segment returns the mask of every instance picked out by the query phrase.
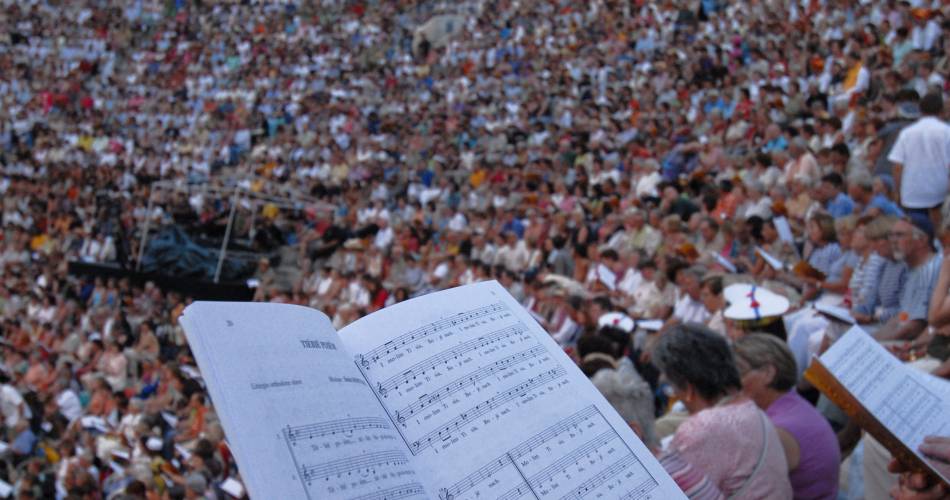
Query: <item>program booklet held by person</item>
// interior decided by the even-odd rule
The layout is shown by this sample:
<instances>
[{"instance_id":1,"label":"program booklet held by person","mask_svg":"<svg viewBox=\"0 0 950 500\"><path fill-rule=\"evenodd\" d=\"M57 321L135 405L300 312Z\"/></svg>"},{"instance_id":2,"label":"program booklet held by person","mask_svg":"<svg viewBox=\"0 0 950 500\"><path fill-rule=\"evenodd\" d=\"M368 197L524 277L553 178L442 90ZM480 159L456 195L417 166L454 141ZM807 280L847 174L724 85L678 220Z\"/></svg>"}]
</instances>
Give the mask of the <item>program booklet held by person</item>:
<instances>
[{"instance_id":1,"label":"program booklet held by person","mask_svg":"<svg viewBox=\"0 0 950 500\"><path fill-rule=\"evenodd\" d=\"M336 332L325 315L313 309L285 304L197 302L187 308L180 319L251 497L291 499L609 499L668 499L685 497L644 444L528 312L496 282L485 282L422 296L376 312Z\"/></svg>"},{"instance_id":2,"label":"program booklet held by person","mask_svg":"<svg viewBox=\"0 0 950 500\"><path fill-rule=\"evenodd\" d=\"M948 466L940 463L939 459L922 454L918 449L927 436L950 436L950 382L916 370L904 364L858 326L854 326L822 355L814 358L804 376L903 463L916 470L928 472L950 487L950 479L942 470Z\"/></svg>"}]
</instances>

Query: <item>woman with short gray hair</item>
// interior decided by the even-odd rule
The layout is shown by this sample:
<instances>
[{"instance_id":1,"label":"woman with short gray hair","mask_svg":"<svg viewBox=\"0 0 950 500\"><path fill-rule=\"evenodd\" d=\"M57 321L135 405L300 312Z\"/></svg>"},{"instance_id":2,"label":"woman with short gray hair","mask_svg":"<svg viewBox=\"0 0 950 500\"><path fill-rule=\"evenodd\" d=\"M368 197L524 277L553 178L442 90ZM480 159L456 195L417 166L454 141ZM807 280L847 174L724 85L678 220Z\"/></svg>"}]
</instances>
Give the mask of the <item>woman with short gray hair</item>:
<instances>
[{"instance_id":1,"label":"woman with short gray hair","mask_svg":"<svg viewBox=\"0 0 950 500\"><path fill-rule=\"evenodd\" d=\"M795 359L785 342L771 335L758 333L739 338L734 345L737 366L740 373L744 392L760 408L767 414L777 429L789 467L789 478L796 498L823 499L832 499L837 497L840 451L835 433L826 419L794 390L797 382L797 368Z\"/></svg>"},{"instance_id":2,"label":"woman with short gray hair","mask_svg":"<svg viewBox=\"0 0 950 500\"><path fill-rule=\"evenodd\" d=\"M680 400L690 413L690 417L679 426L668 448L690 464L703 470L723 494L731 498L765 498L774 499L793 498L785 455L775 427L763 412L741 392L741 380L731 349L723 336L698 323L678 324L662 335L653 351L652 360L673 387L674 396Z\"/></svg>"}]
</instances>

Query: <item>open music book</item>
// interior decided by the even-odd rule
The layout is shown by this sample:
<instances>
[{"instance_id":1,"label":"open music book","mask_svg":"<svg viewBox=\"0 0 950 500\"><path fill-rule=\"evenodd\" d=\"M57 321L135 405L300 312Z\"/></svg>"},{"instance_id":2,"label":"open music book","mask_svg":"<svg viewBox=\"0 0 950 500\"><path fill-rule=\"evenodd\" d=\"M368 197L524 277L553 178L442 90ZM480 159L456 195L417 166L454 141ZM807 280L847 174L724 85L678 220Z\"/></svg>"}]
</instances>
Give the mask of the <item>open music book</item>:
<instances>
[{"instance_id":1,"label":"open music book","mask_svg":"<svg viewBox=\"0 0 950 500\"><path fill-rule=\"evenodd\" d=\"M931 474L950 486L950 479L941 473L930 461L935 459L924 456L918 449L926 436L950 436L950 382L917 370L904 364L858 326L854 326L820 357L815 357L804 376L817 388L838 406L864 430L869 433L903 463Z\"/></svg>"},{"instance_id":2,"label":"open music book","mask_svg":"<svg viewBox=\"0 0 950 500\"><path fill-rule=\"evenodd\" d=\"M312 309L283 304L198 302L188 307L180 319L251 497L257 499L572 499L657 499L686 498L630 428L528 312L496 282L485 282L427 295L383 309L335 332L325 314Z\"/></svg>"}]
</instances>

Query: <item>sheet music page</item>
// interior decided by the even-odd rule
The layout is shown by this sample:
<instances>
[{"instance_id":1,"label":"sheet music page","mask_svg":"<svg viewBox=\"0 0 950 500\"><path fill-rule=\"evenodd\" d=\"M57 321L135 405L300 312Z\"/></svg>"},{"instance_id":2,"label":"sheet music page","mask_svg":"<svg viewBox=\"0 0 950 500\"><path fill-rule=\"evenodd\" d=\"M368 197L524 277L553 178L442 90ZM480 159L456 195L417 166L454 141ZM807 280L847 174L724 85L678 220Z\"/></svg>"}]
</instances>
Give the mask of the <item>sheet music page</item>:
<instances>
[{"instance_id":1,"label":"sheet music page","mask_svg":"<svg viewBox=\"0 0 950 500\"><path fill-rule=\"evenodd\" d=\"M910 449L927 461L917 450L924 437L932 435L950 436L950 382L938 379L905 365L858 326L854 326L825 353L820 358L825 367L864 405L867 410Z\"/></svg>"},{"instance_id":2,"label":"sheet music page","mask_svg":"<svg viewBox=\"0 0 950 500\"><path fill-rule=\"evenodd\" d=\"M635 434L527 311L496 282L485 282L435 293L386 308L360 320L340 331L340 336L408 448L428 490L438 494L439 499L663 499L686 498Z\"/></svg>"},{"instance_id":3,"label":"sheet music page","mask_svg":"<svg viewBox=\"0 0 950 500\"><path fill-rule=\"evenodd\" d=\"M768 252L760 246L756 246L755 249L766 262L772 268L779 271L783 270L785 266L783 262Z\"/></svg>"},{"instance_id":4,"label":"sheet music page","mask_svg":"<svg viewBox=\"0 0 950 500\"><path fill-rule=\"evenodd\" d=\"M795 241L794 236L787 218L783 216L773 218L773 223L778 233L780 239L794 245Z\"/></svg>"},{"instance_id":5,"label":"sheet music page","mask_svg":"<svg viewBox=\"0 0 950 500\"><path fill-rule=\"evenodd\" d=\"M353 500L422 499L431 498L411 465L409 452L345 349L326 316L313 309L283 304L197 302L186 309L181 321L252 499L342 499Z\"/></svg>"}]
</instances>

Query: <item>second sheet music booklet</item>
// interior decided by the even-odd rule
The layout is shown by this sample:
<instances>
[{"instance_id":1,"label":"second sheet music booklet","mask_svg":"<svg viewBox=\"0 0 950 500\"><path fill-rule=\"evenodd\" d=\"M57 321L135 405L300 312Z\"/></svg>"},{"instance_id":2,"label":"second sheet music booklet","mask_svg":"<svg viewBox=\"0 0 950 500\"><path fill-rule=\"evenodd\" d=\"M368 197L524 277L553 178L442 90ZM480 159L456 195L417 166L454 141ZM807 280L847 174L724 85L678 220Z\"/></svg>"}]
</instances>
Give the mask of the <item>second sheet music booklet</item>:
<instances>
[{"instance_id":1,"label":"second sheet music booklet","mask_svg":"<svg viewBox=\"0 0 950 500\"><path fill-rule=\"evenodd\" d=\"M310 499L385 500L408 499L669 499L686 498L637 436L528 312L496 282L485 282L422 296L375 312L336 332L325 314L312 309L282 304L197 302L188 307L180 319L252 499Z\"/></svg>"}]
</instances>

